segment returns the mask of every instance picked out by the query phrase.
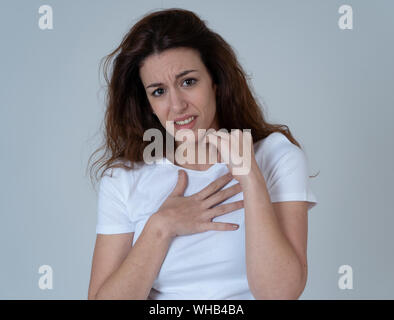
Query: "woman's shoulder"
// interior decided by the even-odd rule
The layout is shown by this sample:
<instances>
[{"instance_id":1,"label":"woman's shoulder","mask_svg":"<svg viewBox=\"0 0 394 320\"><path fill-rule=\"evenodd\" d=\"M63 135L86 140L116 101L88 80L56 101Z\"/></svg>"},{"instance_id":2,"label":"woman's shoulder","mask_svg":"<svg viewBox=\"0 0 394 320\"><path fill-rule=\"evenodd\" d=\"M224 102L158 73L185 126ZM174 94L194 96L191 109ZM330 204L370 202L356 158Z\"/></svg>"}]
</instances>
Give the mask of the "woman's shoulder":
<instances>
[{"instance_id":1,"label":"woman's shoulder","mask_svg":"<svg viewBox=\"0 0 394 320\"><path fill-rule=\"evenodd\" d=\"M133 162L133 164L130 160L126 160L116 159L111 165L111 166L106 169L103 174L103 179L108 179L120 183L124 185L129 185L136 181L140 175L142 175L146 171L153 167L148 165L143 162Z\"/></svg>"},{"instance_id":2,"label":"woman's shoulder","mask_svg":"<svg viewBox=\"0 0 394 320\"><path fill-rule=\"evenodd\" d=\"M261 157L278 157L291 151L297 152L297 149L302 150L298 146L294 144L288 139L286 135L281 132L273 132L266 137L254 143L254 148L256 156L258 155Z\"/></svg>"},{"instance_id":3,"label":"woman's shoulder","mask_svg":"<svg viewBox=\"0 0 394 320\"><path fill-rule=\"evenodd\" d=\"M291 142L286 135L280 132L273 132L265 138L255 143L255 158L260 168L267 178L271 178L275 175L281 175L286 173L295 168L301 169L307 167L307 158L305 152L299 147Z\"/></svg>"}]
</instances>

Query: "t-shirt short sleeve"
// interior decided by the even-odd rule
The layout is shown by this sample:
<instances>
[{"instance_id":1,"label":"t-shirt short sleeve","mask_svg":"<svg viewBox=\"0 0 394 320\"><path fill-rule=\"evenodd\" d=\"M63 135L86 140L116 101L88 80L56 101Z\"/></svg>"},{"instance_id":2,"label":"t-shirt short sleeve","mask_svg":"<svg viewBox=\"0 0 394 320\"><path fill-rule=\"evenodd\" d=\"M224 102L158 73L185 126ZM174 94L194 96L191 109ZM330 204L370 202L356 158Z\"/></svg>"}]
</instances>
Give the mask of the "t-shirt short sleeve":
<instances>
[{"instance_id":1,"label":"t-shirt short sleeve","mask_svg":"<svg viewBox=\"0 0 394 320\"><path fill-rule=\"evenodd\" d=\"M267 141L265 146L266 150L260 150L259 157L263 161L262 166L267 173L267 186L270 196L271 202L294 201L308 201L308 211L318 203L315 195L311 189L309 181L309 172L308 161L304 151L300 148L289 141L286 136L280 133L275 133L268 137L271 141Z\"/></svg>"},{"instance_id":2,"label":"t-shirt short sleeve","mask_svg":"<svg viewBox=\"0 0 394 320\"><path fill-rule=\"evenodd\" d=\"M127 187L126 181L123 176L120 168L110 168L103 176L100 181L99 187L97 207L97 218L96 233L103 234L116 234L134 232L135 226L133 222L129 219L125 198Z\"/></svg>"}]
</instances>

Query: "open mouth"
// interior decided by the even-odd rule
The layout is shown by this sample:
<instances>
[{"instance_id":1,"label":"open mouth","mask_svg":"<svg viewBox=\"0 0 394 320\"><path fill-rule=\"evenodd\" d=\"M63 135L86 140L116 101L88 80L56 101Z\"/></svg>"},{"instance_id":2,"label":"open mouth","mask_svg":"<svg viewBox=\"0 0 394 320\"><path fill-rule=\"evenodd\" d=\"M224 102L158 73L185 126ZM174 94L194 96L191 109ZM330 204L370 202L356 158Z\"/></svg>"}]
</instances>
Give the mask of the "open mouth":
<instances>
[{"instance_id":1,"label":"open mouth","mask_svg":"<svg viewBox=\"0 0 394 320\"><path fill-rule=\"evenodd\" d=\"M174 120L174 127L177 129L189 129L193 127L195 125L197 116L191 116L191 117L182 121L179 121L175 122Z\"/></svg>"}]
</instances>

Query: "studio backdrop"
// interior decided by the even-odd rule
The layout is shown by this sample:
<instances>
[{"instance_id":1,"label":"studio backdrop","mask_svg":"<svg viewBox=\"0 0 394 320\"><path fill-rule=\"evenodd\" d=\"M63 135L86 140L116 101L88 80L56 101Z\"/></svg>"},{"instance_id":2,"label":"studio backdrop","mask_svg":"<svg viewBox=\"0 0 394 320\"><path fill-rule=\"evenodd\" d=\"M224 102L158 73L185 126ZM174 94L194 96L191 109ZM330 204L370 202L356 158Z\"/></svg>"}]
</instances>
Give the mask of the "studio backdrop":
<instances>
[{"instance_id":1,"label":"studio backdrop","mask_svg":"<svg viewBox=\"0 0 394 320\"><path fill-rule=\"evenodd\" d=\"M232 46L249 77L250 84L269 122L286 124L306 152L311 178L310 183L318 203L308 214L308 282L300 299L394 299L393 213L394 147L394 61L394 2L389 0L373 1L353 0L251 1L217 0L213 1L129 0L108 1L2 0L0 26L1 41L0 114L1 167L0 192L0 244L1 250L0 299L87 299L93 251L96 237L97 192L87 172L88 158L102 142L105 105L105 82L99 68L101 59L116 48L124 35L143 15L164 8L181 8L193 11Z\"/></svg>"}]
</instances>

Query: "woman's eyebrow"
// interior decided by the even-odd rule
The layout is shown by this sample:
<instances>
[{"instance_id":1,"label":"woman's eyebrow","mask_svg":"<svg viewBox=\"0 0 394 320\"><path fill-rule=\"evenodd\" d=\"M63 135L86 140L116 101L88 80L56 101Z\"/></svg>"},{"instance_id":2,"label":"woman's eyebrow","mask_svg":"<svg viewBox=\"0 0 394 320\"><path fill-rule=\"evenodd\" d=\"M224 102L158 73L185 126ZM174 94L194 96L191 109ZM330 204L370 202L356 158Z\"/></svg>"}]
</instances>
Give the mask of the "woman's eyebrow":
<instances>
[{"instance_id":1,"label":"woman's eyebrow","mask_svg":"<svg viewBox=\"0 0 394 320\"><path fill-rule=\"evenodd\" d=\"M186 70L182 72L175 76L175 79L177 79L189 73L193 72L197 72L199 70L195 70L193 69L191 70ZM153 83L149 85L146 88L146 89L150 87L157 87L163 85L163 83Z\"/></svg>"}]
</instances>

